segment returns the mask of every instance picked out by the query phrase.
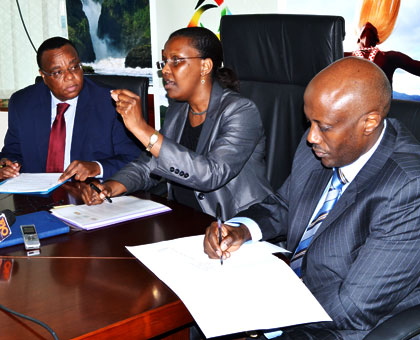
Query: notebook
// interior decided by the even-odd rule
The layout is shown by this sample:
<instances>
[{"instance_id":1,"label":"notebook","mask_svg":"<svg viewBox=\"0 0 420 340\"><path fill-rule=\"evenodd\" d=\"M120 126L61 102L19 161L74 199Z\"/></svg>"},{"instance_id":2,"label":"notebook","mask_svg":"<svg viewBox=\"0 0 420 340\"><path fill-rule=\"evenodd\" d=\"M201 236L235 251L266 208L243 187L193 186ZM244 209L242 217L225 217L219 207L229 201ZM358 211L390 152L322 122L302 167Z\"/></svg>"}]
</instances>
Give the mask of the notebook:
<instances>
[{"instance_id":1,"label":"notebook","mask_svg":"<svg viewBox=\"0 0 420 340\"><path fill-rule=\"evenodd\" d=\"M171 210L170 208L162 204L150 200L142 199L132 196L112 197L112 203L105 202L99 205L94 205L90 206L84 205L71 206L52 210L52 214L69 224L76 227L88 230L103 227L137 218L149 216L166 212Z\"/></svg>"},{"instance_id":2,"label":"notebook","mask_svg":"<svg viewBox=\"0 0 420 340\"><path fill-rule=\"evenodd\" d=\"M23 244L23 239L20 228L20 225L30 224L34 224L36 228L38 235L39 239L41 239L61 234L68 233L70 229L69 226L53 215L46 211L40 211L38 212L32 213L19 216L16 216L16 222L11 226L12 234L0 243L0 248L2 248L19 244Z\"/></svg>"}]
</instances>

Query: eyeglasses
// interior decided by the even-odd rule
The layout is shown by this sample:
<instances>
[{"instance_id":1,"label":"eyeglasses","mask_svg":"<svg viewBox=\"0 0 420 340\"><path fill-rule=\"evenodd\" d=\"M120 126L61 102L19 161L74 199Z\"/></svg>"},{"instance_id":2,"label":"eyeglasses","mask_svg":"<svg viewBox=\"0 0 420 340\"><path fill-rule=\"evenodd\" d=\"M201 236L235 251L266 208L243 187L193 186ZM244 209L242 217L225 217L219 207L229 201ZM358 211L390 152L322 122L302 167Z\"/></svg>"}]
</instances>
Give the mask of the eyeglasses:
<instances>
[{"instance_id":1,"label":"eyeglasses","mask_svg":"<svg viewBox=\"0 0 420 340\"><path fill-rule=\"evenodd\" d=\"M181 62L187 59L201 59L203 58L198 56L196 57L182 57L184 58L173 57L173 58L160 61L157 61L156 64L158 69L163 69L168 62L169 66L177 67Z\"/></svg>"},{"instance_id":2,"label":"eyeglasses","mask_svg":"<svg viewBox=\"0 0 420 340\"><path fill-rule=\"evenodd\" d=\"M49 73L41 69L41 72L48 76L50 76L54 78L55 79L60 79L64 76L67 71L73 74L74 73L82 69L82 67L81 63L79 63L75 65L68 68L64 70L60 70Z\"/></svg>"}]
</instances>

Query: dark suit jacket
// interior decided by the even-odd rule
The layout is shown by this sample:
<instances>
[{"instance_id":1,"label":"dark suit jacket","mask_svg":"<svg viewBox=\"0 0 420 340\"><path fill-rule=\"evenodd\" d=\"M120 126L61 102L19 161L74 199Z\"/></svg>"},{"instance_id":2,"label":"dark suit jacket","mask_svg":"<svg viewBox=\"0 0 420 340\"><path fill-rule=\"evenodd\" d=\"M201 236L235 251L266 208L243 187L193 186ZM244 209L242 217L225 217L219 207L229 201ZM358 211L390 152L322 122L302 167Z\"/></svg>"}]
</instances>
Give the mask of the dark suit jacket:
<instances>
[{"instance_id":1,"label":"dark suit jacket","mask_svg":"<svg viewBox=\"0 0 420 340\"><path fill-rule=\"evenodd\" d=\"M100 162L103 167L103 178L109 177L124 165L138 156L140 150L133 137L125 128L111 101L109 89L97 85L85 77L83 88L79 95L74 124L71 151L71 160L94 161ZM8 130L6 134L4 146L0 156L12 160L16 160L22 164L21 172L30 172L41 173L46 171L46 163L48 152L49 137L51 128L51 97L50 90L42 82L27 87L14 93L9 101L8 124Z\"/></svg>"},{"instance_id":2,"label":"dark suit jacket","mask_svg":"<svg viewBox=\"0 0 420 340\"><path fill-rule=\"evenodd\" d=\"M328 328L345 339L361 339L370 329L390 316L420 302L420 144L397 120L388 119L388 125L379 147L346 190L320 227L308 248L302 264L303 281L334 321L308 327ZM269 196L262 204L256 205L239 214L254 219L262 230L264 241L280 234L287 235L287 249L294 252L333 171L323 167L306 142L306 133L296 152L291 175L275 195Z\"/></svg>"},{"instance_id":3,"label":"dark suit jacket","mask_svg":"<svg viewBox=\"0 0 420 340\"><path fill-rule=\"evenodd\" d=\"M260 116L258 110L253 102L228 89L223 89L218 83L214 82L207 114L198 143L196 151L190 150L179 144L186 120L188 116L189 105L185 102L172 102L167 111L163 127L160 132L165 136L158 158L148 157L144 154L137 160L129 164L112 178L124 184L129 192L137 190L146 190L154 184L151 174L157 175L169 179L168 190L171 199L171 182L175 182L193 189L199 203L203 211L214 216L217 203L220 202L223 207L224 219L234 216L239 211L261 200L272 192L266 176L265 158L265 137Z\"/></svg>"}]
</instances>

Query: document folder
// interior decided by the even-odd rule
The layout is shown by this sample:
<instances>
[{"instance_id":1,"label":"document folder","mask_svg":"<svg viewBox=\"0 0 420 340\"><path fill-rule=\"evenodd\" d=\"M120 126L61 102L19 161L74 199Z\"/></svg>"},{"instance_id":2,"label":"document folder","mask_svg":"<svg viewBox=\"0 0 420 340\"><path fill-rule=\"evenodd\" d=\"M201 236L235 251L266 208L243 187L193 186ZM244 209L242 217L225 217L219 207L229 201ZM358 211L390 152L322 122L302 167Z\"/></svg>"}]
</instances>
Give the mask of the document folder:
<instances>
[{"instance_id":1,"label":"document folder","mask_svg":"<svg viewBox=\"0 0 420 340\"><path fill-rule=\"evenodd\" d=\"M46 211L41 211L33 213L18 216L16 218L16 222L11 226L12 234L6 239L0 243L0 248L2 248L19 244L23 244L23 239L20 228L20 225L30 224L34 224L36 228L38 235L39 239L41 239L61 234L68 233L70 229L69 226L53 215Z\"/></svg>"}]
</instances>

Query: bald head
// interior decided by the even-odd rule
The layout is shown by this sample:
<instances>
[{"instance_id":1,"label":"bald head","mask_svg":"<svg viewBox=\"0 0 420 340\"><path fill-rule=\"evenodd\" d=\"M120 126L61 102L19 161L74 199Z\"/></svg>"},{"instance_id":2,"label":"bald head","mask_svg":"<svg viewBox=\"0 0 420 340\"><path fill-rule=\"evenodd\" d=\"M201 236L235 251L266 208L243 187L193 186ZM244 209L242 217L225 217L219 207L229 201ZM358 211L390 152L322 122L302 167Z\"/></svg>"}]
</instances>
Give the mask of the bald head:
<instances>
[{"instance_id":1,"label":"bald head","mask_svg":"<svg viewBox=\"0 0 420 340\"><path fill-rule=\"evenodd\" d=\"M391 96L391 88L388 80L382 70L373 63L360 58L350 57L341 59L325 68L313 78L306 88L304 96L304 104L305 112L312 125L307 141L312 144L314 152L321 160L324 165L330 167L337 167L346 165L351 163L372 147L380 135L383 127L383 120L389 111Z\"/></svg>"},{"instance_id":2,"label":"bald head","mask_svg":"<svg viewBox=\"0 0 420 340\"><path fill-rule=\"evenodd\" d=\"M375 64L365 59L354 57L348 57L339 60L324 69L316 75L308 85L307 90L311 91L315 90L321 94L330 96L336 101L340 103L344 100L355 104L354 110L351 114L362 114L371 111L378 111L384 118L388 113L390 105L392 92L389 82L384 72Z\"/></svg>"}]
</instances>

